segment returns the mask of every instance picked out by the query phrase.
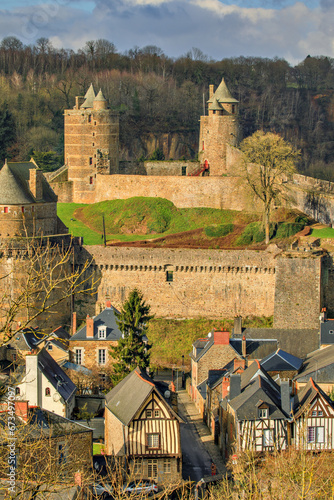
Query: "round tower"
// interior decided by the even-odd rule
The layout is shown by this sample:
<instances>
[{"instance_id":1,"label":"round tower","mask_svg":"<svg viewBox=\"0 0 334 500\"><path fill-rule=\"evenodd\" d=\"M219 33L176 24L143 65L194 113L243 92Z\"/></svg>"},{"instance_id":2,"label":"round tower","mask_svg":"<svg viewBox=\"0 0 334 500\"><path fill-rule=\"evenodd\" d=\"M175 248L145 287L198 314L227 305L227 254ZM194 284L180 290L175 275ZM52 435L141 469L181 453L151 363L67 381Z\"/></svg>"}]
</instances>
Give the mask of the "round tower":
<instances>
[{"instance_id":1,"label":"round tower","mask_svg":"<svg viewBox=\"0 0 334 500\"><path fill-rule=\"evenodd\" d=\"M74 108L64 111L64 122L65 164L68 168L68 180L73 182L74 198L89 202L95 188L96 174L114 174L119 172L119 159L118 155L119 143L119 118L118 114L110 110L101 90L95 95L92 83L84 97L77 96Z\"/></svg>"},{"instance_id":2,"label":"round tower","mask_svg":"<svg viewBox=\"0 0 334 500\"><path fill-rule=\"evenodd\" d=\"M223 78L217 90L214 93L214 86L210 85L209 89L208 112L207 116L201 116L200 123L199 150L198 156L200 164L206 167L206 171L212 176L219 176L227 173L226 155L228 146L236 147L239 143L238 100L234 99L229 91Z\"/></svg>"}]
</instances>

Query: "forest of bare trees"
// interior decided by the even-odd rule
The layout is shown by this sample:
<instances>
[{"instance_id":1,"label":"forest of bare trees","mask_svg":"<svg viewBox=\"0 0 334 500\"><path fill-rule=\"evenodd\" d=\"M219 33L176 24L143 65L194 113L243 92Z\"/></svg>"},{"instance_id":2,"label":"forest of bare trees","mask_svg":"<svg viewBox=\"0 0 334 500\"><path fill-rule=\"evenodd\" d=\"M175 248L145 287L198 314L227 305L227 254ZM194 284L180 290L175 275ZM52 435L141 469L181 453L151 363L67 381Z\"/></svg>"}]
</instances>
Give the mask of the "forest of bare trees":
<instances>
[{"instance_id":1,"label":"forest of bare trees","mask_svg":"<svg viewBox=\"0 0 334 500\"><path fill-rule=\"evenodd\" d=\"M147 138L152 134L158 137L162 134L171 133L187 138L193 145L188 155L195 157L199 126L199 117L203 112L203 98L208 99L208 84L218 85L223 75L232 93L240 102L240 119L244 138L259 129L279 133L302 152L298 170L309 175L334 180L334 152L333 130L334 108L334 59L326 57L309 57L293 68L286 60L243 57L212 61L197 48L176 59L172 59L156 46L136 47L124 53L119 52L113 43L106 40L87 41L84 47L76 52L64 49L55 49L47 38L41 38L32 46L24 46L16 37L5 37L0 44L0 162L6 158L17 161L27 159L33 154L44 170L52 170L61 166L63 159L63 110L74 106L74 95L83 95L92 81L97 90L101 87L112 108L120 113L121 159L135 159L147 157Z\"/></svg>"}]
</instances>

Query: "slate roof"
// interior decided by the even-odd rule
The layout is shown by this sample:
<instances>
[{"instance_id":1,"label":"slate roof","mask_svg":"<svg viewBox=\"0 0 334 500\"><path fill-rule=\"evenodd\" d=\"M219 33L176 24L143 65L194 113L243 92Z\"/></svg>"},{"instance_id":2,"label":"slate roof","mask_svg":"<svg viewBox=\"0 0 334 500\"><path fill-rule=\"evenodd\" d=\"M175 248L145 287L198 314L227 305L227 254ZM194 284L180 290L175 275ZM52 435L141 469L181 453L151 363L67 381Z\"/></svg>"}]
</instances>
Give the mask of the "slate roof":
<instances>
[{"instance_id":1,"label":"slate roof","mask_svg":"<svg viewBox=\"0 0 334 500\"><path fill-rule=\"evenodd\" d=\"M214 94L207 102L212 103L213 103L215 99L220 103L238 103L239 101L233 98L229 90L228 89L224 79L223 77L222 80L220 84L216 90Z\"/></svg>"},{"instance_id":2,"label":"slate roof","mask_svg":"<svg viewBox=\"0 0 334 500\"><path fill-rule=\"evenodd\" d=\"M269 355L272 351L277 349L277 343L275 339L246 339L246 349L247 359L261 359L266 356ZM196 355L190 352L190 357L197 362L201 357L205 355L208 351L214 344L214 335L212 335L206 339L200 339L193 343L193 347L194 345L196 350ZM242 338L230 338L229 344L235 351L236 355L242 356ZM221 345L222 349L225 346Z\"/></svg>"},{"instance_id":3,"label":"slate roof","mask_svg":"<svg viewBox=\"0 0 334 500\"><path fill-rule=\"evenodd\" d=\"M76 386L65 373L55 360L52 358L45 348L44 348L37 354L38 358L38 366L42 373L57 391L64 400L64 401L68 401L77 390Z\"/></svg>"},{"instance_id":4,"label":"slate roof","mask_svg":"<svg viewBox=\"0 0 334 500\"><path fill-rule=\"evenodd\" d=\"M242 335L245 335L247 339L273 339L277 340L278 347L295 356L303 359L309 353L319 348L319 329L287 329L265 328L242 328ZM232 338L238 338L234 336L232 331Z\"/></svg>"},{"instance_id":5,"label":"slate roof","mask_svg":"<svg viewBox=\"0 0 334 500\"><path fill-rule=\"evenodd\" d=\"M259 376L264 379L266 379L269 385L276 391L280 390L278 385L266 371L261 365L259 361L254 361L241 375L241 388L242 390L250 384L251 384L254 379Z\"/></svg>"},{"instance_id":6,"label":"slate roof","mask_svg":"<svg viewBox=\"0 0 334 500\"><path fill-rule=\"evenodd\" d=\"M94 317L94 338L86 338L86 325L76 332L71 338L71 340L79 340L94 341L98 340L98 326L106 326L106 338L100 340L108 340L113 341L121 339L122 334L117 325L115 312L119 312L112 306L104 309L101 313Z\"/></svg>"},{"instance_id":7,"label":"slate roof","mask_svg":"<svg viewBox=\"0 0 334 500\"><path fill-rule=\"evenodd\" d=\"M201 395L204 400L206 400L207 389L207 385L208 379L205 379L204 381L197 386L197 390L200 395Z\"/></svg>"},{"instance_id":8,"label":"slate roof","mask_svg":"<svg viewBox=\"0 0 334 500\"><path fill-rule=\"evenodd\" d=\"M143 405L152 392L156 392L162 398L151 378L146 375L147 374L138 368L137 368L129 374L106 395L106 407L127 427L137 412ZM183 421L172 409L165 400L164 400L170 411L179 421Z\"/></svg>"},{"instance_id":9,"label":"slate roof","mask_svg":"<svg viewBox=\"0 0 334 500\"><path fill-rule=\"evenodd\" d=\"M106 100L103 95L102 90L100 89L94 100L95 101L102 101L106 102Z\"/></svg>"},{"instance_id":10,"label":"slate roof","mask_svg":"<svg viewBox=\"0 0 334 500\"><path fill-rule=\"evenodd\" d=\"M16 163L12 162L4 164L0 171L0 203L4 205L22 205L36 203L38 203L29 188L29 170L38 168L32 161ZM38 202L57 202L57 197L44 177L42 175L42 181L43 191L42 200L38 200Z\"/></svg>"},{"instance_id":11,"label":"slate roof","mask_svg":"<svg viewBox=\"0 0 334 500\"><path fill-rule=\"evenodd\" d=\"M311 376L317 383L334 383L334 345L328 346L310 353L305 359L298 373L293 379L299 382L307 382Z\"/></svg>"},{"instance_id":12,"label":"slate roof","mask_svg":"<svg viewBox=\"0 0 334 500\"><path fill-rule=\"evenodd\" d=\"M294 418L298 418L305 410L309 408L314 399L319 395L331 406L334 407L334 405L331 400L314 381L310 376L308 383L301 389L297 393L294 398L294 403L293 408Z\"/></svg>"},{"instance_id":13,"label":"slate roof","mask_svg":"<svg viewBox=\"0 0 334 500\"><path fill-rule=\"evenodd\" d=\"M277 349L276 351L267 356L261 360L261 366L267 371L294 371L299 370L303 362L303 360L286 352L281 349Z\"/></svg>"},{"instance_id":14,"label":"slate roof","mask_svg":"<svg viewBox=\"0 0 334 500\"><path fill-rule=\"evenodd\" d=\"M39 331L38 328L29 327L23 330L16 332L12 338L7 345L22 351L31 350L37 347L42 342L46 340L52 343L58 347L64 350L68 350L68 342L70 335L61 327L59 327L55 330L49 334Z\"/></svg>"},{"instance_id":15,"label":"slate roof","mask_svg":"<svg viewBox=\"0 0 334 500\"><path fill-rule=\"evenodd\" d=\"M325 321L320 323L320 332L321 344L334 344L334 320L332 319L326 319Z\"/></svg>"},{"instance_id":16,"label":"slate roof","mask_svg":"<svg viewBox=\"0 0 334 500\"><path fill-rule=\"evenodd\" d=\"M95 98L95 93L94 88L92 82L89 88L84 97L85 99L84 103L81 106L81 108L92 108L93 106L93 102Z\"/></svg>"},{"instance_id":17,"label":"slate roof","mask_svg":"<svg viewBox=\"0 0 334 500\"><path fill-rule=\"evenodd\" d=\"M269 419L288 419L287 415L280 409L280 393L269 384L268 380L258 375L239 395L229 402L230 406L234 409L236 416L238 420L258 420L258 407L260 403L267 403L269 410Z\"/></svg>"}]
</instances>

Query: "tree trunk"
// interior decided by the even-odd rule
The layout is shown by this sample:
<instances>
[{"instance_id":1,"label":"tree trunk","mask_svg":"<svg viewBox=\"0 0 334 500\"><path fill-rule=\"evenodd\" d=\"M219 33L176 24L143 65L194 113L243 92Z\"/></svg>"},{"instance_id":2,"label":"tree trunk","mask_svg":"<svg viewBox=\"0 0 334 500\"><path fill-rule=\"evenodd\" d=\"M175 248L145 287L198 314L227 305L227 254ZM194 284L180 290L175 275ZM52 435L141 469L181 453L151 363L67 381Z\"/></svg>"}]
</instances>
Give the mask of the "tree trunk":
<instances>
[{"instance_id":1,"label":"tree trunk","mask_svg":"<svg viewBox=\"0 0 334 500\"><path fill-rule=\"evenodd\" d=\"M264 221L265 227L265 242L267 246L269 244L270 236L270 216L269 218L270 211L269 207L265 207Z\"/></svg>"}]
</instances>

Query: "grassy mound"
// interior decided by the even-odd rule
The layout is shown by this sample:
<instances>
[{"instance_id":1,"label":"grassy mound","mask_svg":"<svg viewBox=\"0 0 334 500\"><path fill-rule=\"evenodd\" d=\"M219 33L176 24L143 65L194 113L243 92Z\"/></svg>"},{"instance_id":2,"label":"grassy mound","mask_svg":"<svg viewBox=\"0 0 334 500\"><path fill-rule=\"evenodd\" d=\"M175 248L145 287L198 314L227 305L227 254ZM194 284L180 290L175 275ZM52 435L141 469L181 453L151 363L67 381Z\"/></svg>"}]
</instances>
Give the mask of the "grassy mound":
<instances>
[{"instance_id":1,"label":"grassy mound","mask_svg":"<svg viewBox=\"0 0 334 500\"><path fill-rule=\"evenodd\" d=\"M289 238L302 230L308 224L308 218L305 216L298 216L292 221L271 223L269 232L270 236L270 240L274 238L281 239ZM235 244L238 246L242 246L249 245L253 243L260 243L265 241L265 230L263 224L259 222L254 222L247 225L241 235L237 239Z\"/></svg>"}]
</instances>

